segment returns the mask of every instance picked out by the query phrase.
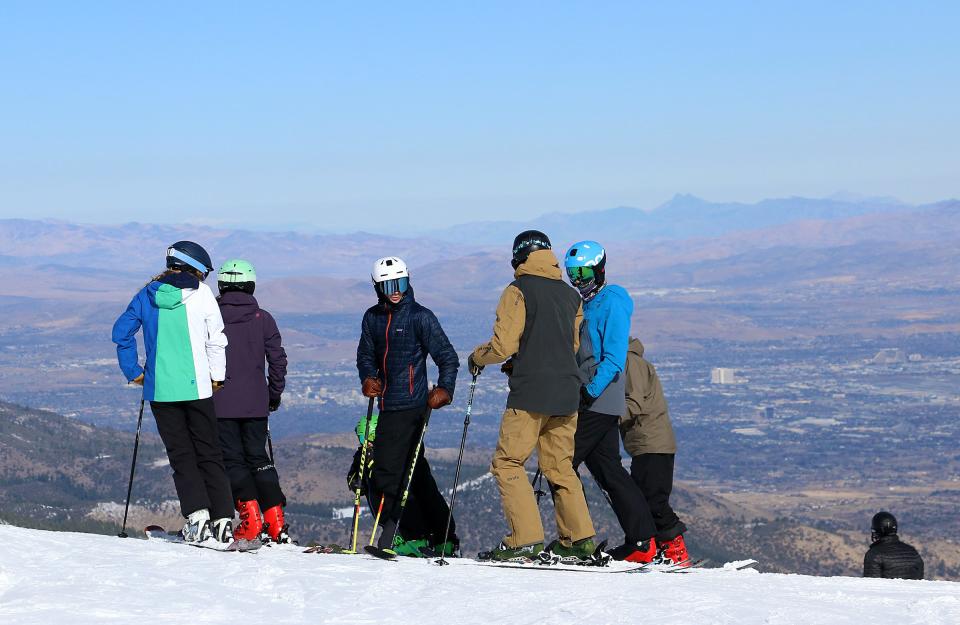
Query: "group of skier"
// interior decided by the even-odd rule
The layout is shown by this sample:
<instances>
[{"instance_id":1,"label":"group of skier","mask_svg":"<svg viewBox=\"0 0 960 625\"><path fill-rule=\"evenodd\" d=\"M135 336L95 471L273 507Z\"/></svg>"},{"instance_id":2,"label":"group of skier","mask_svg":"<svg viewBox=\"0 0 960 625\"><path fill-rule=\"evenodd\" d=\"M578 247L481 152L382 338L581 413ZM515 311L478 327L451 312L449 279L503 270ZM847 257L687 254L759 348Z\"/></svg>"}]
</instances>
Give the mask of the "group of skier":
<instances>
[{"instance_id":1,"label":"group of skier","mask_svg":"<svg viewBox=\"0 0 960 625\"><path fill-rule=\"evenodd\" d=\"M121 370L129 382L143 387L143 401L149 402L168 457L185 522L181 535L189 542L266 539L284 543L290 540L282 509L286 503L272 457L266 450L269 438L267 416L280 406L285 380L287 360L275 319L255 300L256 272L251 264L243 260L227 260L217 273L219 298L203 282L214 269L209 254L197 243L179 240L166 250L166 270L150 280L134 297L113 326L112 339L116 346ZM146 359L143 367L139 364L136 334L142 328ZM240 519L234 525L234 510Z\"/></svg>"},{"instance_id":2,"label":"group of skier","mask_svg":"<svg viewBox=\"0 0 960 625\"><path fill-rule=\"evenodd\" d=\"M686 565L685 526L670 506L676 444L662 387L639 339L629 336L634 303L624 288L606 282L607 251L596 241L581 241L568 248L563 263L570 288L546 234L531 229L515 237L511 260L515 279L500 295L491 340L476 347L466 359L474 387L484 367L500 363L510 388L490 469L500 491L508 533L496 547L479 553L479 559L503 562L546 561L586 564L606 559ZM283 510L286 502L273 461L267 416L280 407L288 362L276 321L255 299L256 272L247 260L228 260L217 271L218 298L203 282L214 269L209 254L197 243L179 240L166 250L166 269L141 288L112 327L120 367L128 382L144 387L142 403L149 402L166 449L185 523L180 533L185 541L231 543L236 539L291 542ZM387 554L419 557L459 555L460 546L451 510L435 482L422 447L431 412L452 403L460 360L434 313L416 301L407 266L399 257L376 260L371 276L378 301L363 316L356 361L363 395L370 398L368 414L355 428L361 444L346 478L358 501L364 491L381 531L376 549ZM914 548L898 540L896 518L882 511L872 518L872 545L864 559L864 576L923 579L923 561ZM624 533L624 543L601 554L578 470L585 463L610 503ZM555 507L557 538L547 545L532 482L528 481L525 464L536 449L540 474L548 480ZM440 370L437 385L428 383L427 356ZM146 360L140 366L136 335L142 328ZM629 473L621 463L620 441L632 459Z\"/></svg>"},{"instance_id":3,"label":"group of skier","mask_svg":"<svg viewBox=\"0 0 960 625\"><path fill-rule=\"evenodd\" d=\"M486 365L501 364L510 388L491 467L501 495L509 533L495 548L479 553L480 559L499 561L531 561L545 556L564 562L584 563L594 561L598 545L577 468L584 462L606 493L625 532L624 544L608 552L615 559L649 563L658 557L680 564L688 560L682 534L686 528L669 506L675 445L663 393L653 366L642 359L643 345L629 337L632 303L625 289L605 282L606 251L596 242L586 241L571 246L563 264L573 289L567 285L548 237L540 231L525 231L514 240L512 262L516 277L499 298L492 339L474 349L466 361L473 377L479 376ZM372 446L372 461L361 467L359 450L348 479L353 486L365 474L369 505L382 521L378 547L401 555L422 556L459 553L455 521L446 526L450 511L431 474L418 442L431 412L452 402L459 360L435 315L415 300L407 265L396 256L378 259L371 276L379 302L365 312L356 359L364 395L380 403L374 443L363 423L356 428L363 444ZM559 537L546 546L537 502L524 465L536 449L540 469L552 488ZM439 384L428 390L425 360L429 354L439 368ZM620 436L635 455L631 477L620 461ZM404 475L411 474L409 492L404 495Z\"/></svg>"},{"instance_id":4,"label":"group of skier","mask_svg":"<svg viewBox=\"0 0 960 625\"><path fill-rule=\"evenodd\" d=\"M629 337L633 303L625 289L606 282L606 250L594 241L581 241L566 251L562 267L546 234L531 229L517 236L511 252L515 280L504 290L498 303L492 338L470 353L466 363L475 381L486 365L501 364L510 388L491 466L500 493L509 532L498 545L478 556L493 561L527 561L545 557L570 564L595 562L599 549L578 468L585 464L609 500L624 532L624 542L607 553L616 560L687 562L683 524L669 505L676 445L660 383L639 340ZM281 542L290 541L282 510L286 502L269 452L268 414L279 408L287 362L275 320L253 298L256 279L252 265L242 260L227 261L218 272L219 299L202 282L213 269L209 255L197 244L182 240L167 249L167 270L154 278L135 296L112 330L121 368L128 381L142 385L168 454L185 522L182 532L187 541L267 538ZM356 360L362 391L378 407L356 426L361 445L347 479L358 496L363 492L382 529L376 547L395 555L424 556L460 554L455 522L424 457L422 439L431 412L452 403L460 360L434 313L416 301L408 267L399 257L376 260L371 277L378 301L363 316ZM547 545L536 499L524 465L536 449L540 471L550 485L556 512L557 538ZM139 366L135 333L143 327L147 363ZM440 370L436 386L427 380L428 355ZM630 473L621 464L620 440L633 458Z\"/></svg>"}]
</instances>

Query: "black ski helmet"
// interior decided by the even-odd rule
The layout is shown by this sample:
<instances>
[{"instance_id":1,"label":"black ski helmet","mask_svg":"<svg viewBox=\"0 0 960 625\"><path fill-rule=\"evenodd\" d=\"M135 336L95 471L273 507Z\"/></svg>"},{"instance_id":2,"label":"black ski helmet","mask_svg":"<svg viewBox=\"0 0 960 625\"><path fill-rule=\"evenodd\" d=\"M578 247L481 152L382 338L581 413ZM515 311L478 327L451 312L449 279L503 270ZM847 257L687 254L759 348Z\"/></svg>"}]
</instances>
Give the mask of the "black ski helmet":
<instances>
[{"instance_id":1,"label":"black ski helmet","mask_svg":"<svg viewBox=\"0 0 960 625\"><path fill-rule=\"evenodd\" d=\"M517 235L514 240L512 251L512 267L515 269L525 262L531 253L538 250L549 250L553 248L547 235L540 231L536 230L527 230Z\"/></svg>"},{"instance_id":2,"label":"black ski helmet","mask_svg":"<svg viewBox=\"0 0 960 625\"><path fill-rule=\"evenodd\" d=\"M875 542L884 536L897 534L898 530L897 521L895 517L890 512L882 511L874 515L871 525L872 540Z\"/></svg>"},{"instance_id":3,"label":"black ski helmet","mask_svg":"<svg viewBox=\"0 0 960 625\"><path fill-rule=\"evenodd\" d=\"M202 279L206 279L207 276L213 269L211 258L204 248L198 244L191 241L178 241L168 247L166 257L166 264L167 268L180 270L187 268L197 271L202 275Z\"/></svg>"}]
</instances>

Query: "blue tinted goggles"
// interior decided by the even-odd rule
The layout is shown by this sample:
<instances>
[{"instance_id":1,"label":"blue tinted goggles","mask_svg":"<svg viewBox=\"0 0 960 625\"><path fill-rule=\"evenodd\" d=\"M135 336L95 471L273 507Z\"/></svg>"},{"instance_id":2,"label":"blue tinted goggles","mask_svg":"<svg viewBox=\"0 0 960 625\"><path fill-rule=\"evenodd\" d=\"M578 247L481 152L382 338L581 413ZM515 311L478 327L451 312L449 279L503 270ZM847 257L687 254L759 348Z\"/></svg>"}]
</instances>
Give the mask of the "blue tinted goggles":
<instances>
[{"instance_id":1,"label":"blue tinted goggles","mask_svg":"<svg viewBox=\"0 0 960 625\"><path fill-rule=\"evenodd\" d=\"M378 285L385 296L389 296L395 293L405 293L409 285L409 278L405 277L401 278L388 280L378 283Z\"/></svg>"}]
</instances>

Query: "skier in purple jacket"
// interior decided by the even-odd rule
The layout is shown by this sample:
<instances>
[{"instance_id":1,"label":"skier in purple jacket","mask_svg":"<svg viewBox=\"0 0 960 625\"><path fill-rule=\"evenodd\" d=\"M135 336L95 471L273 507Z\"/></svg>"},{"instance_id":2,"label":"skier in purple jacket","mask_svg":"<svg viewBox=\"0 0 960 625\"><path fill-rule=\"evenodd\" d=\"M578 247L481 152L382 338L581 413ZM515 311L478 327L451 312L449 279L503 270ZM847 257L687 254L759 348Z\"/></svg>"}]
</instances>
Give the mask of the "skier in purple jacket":
<instances>
[{"instance_id":1,"label":"skier in purple jacket","mask_svg":"<svg viewBox=\"0 0 960 625\"><path fill-rule=\"evenodd\" d=\"M219 436L225 465L230 479L234 501L240 520L233 532L237 538L255 539L264 531L274 542L290 542L288 528L284 521L283 508L286 502L272 458L266 451L268 432L268 414L278 409L285 384L287 359L276 322L268 312L260 308L254 295L256 276L253 266L245 260L229 260L218 271L219 305L228 341L226 357L226 380L223 390L214 396L219 424Z\"/></svg>"}]
</instances>

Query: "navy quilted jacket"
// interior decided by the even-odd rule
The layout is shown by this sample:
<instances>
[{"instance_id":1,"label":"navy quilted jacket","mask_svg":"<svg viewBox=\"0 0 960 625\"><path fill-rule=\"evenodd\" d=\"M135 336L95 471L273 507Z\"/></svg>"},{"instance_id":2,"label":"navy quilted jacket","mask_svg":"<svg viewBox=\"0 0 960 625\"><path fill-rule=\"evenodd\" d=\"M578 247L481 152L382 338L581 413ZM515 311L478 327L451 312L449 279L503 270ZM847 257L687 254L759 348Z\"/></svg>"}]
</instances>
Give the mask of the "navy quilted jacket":
<instances>
[{"instance_id":1,"label":"navy quilted jacket","mask_svg":"<svg viewBox=\"0 0 960 625\"><path fill-rule=\"evenodd\" d=\"M432 311L415 301L413 289L409 288L404 298L396 306L381 302L366 311L362 321L361 335L357 351L357 367L361 381L370 377L379 378L385 387L379 410L403 410L425 406L428 389L426 358L428 353L439 369L439 379L437 385L446 389L453 397L459 363L458 356Z\"/></svg>"}]
</instances>

